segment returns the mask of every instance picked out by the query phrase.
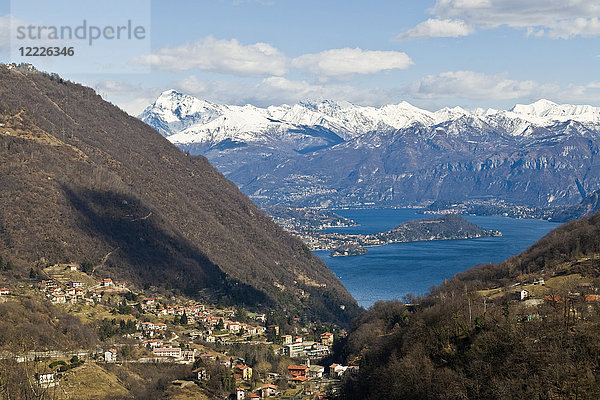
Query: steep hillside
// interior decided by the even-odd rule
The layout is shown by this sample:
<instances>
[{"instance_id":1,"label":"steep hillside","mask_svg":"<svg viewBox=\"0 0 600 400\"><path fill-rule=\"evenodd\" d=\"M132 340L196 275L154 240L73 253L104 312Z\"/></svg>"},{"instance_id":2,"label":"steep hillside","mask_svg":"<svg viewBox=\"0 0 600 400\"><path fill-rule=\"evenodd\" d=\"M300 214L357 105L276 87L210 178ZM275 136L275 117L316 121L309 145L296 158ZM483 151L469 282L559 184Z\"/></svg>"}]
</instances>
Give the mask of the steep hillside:
<instances>
[{"instance_id":1,"label":"steep hillside","mask_svg":"<svg viewBox=\"0 0 600 400\"><path fill-rule=\"evenodd\" d=\"M475 267L435 288L424 298L409 298L410 306L399 302L380 302L356 319L346 340L338 344L336 361L360 366L359 373L344 376L344 399L510 399L525 398L548 399L591 399L600 396L600 298L597 293L600 286L600 214L589 217L560 226L524 252L499 264Z\"/></svg>"},{"instance_id":2,"label":"steep hillside","mask_svg":"<svg viewBox=\"0 0 600 400\"><path fill-rule=\"evenodd\" d=\"M13 260L24 272L32 266L68 260L75 261L91 260L96 266L96 275L111 274L140 286L149 285L181 291L191 296L204 296L228 302L242 302L250 305L279 306L293 312L311 313L319 318L344 322L358 310L356 304L331 271L300 242L279 228L230 182L214 169L205 158L185 155L150 127L103 100L90 89L35 71L8 70L2 66L0 70L0 219L0 254ZM310 296L298 299L298 289L304 289Z\"/></svg>"},{"instance_id":3,"label":"steep hillside","mask_svg":"<svg viewBox=\"0 0 600 400\"><path fill-rule=\"evenodd\" d=\"M578 273L592 277L600 277L600 212L594 215L566 223L553 230L525 251L496 265L485 265L474 267L456 276L454 282L467 282L472 288L487 288L507 284L515 280L532 280L542 274L551 274Z\"/></svg>"}]
</instances>

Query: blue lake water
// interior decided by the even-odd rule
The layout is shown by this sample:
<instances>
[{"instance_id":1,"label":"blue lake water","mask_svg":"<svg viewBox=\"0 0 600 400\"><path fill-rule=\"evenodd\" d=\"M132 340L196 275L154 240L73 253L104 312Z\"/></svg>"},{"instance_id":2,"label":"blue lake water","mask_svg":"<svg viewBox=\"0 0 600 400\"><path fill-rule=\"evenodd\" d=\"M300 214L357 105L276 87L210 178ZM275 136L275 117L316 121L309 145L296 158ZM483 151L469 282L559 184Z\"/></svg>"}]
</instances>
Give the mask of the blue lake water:
<instances>
[{"instance_id":1,"label":"blue lake water","mask_svg":"<svg viewBox=\"0 0 600 400\"><path fill-rule=\"evenodd\" d=\"M446 279L475 265L493 262L499 262L526 249L559 224L545 221L529 219L516 219L505 217L493 217L465 216L466 219L486 229L494 229L502 232L504 236L463 240L453 240L389 244L385 246L369 247L367 255L348 257L330 257L328 251L320 251L316 252L337 276L362 307L368 307L378 300L400 299L408 293L419 295L425 294L432 285L438 285ZM386 231L408 220L428 218L409 209L372 209L368 210L334 210L338 214L352 219L361 225L356 227L330 229L330 231L353 233L373 233Z\"/></svg>"}]
</instances>

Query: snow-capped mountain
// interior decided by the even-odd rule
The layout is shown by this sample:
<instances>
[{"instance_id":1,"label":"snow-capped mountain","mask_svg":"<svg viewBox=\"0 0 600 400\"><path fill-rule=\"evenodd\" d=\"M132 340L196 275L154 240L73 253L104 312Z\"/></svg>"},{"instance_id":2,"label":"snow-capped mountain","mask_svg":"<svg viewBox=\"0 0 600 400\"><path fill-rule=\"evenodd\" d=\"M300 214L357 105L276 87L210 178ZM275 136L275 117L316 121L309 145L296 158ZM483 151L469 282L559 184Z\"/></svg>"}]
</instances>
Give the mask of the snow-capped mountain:
<instances>
[{"instance_id":1,"label":"snow-capped mountain","mask_svg":"<svg viewBox=\"0 0 600 400\"><path fill-rule=\"evenodd\" d=\"M446 108L433 112L417 108L406 102L378 107L360 106L345 102L321 101L267 107L218 105L170 90L163 93L139 116L180 148L193 154L202 154L256 201L286 202L309 205L353 205L371 203L399 206L443 199L462 200L474 197L500 199L523 204L541 206L576 203L584 196L600 188L600 108L586 105L560 105L547 100L540 100L528 105L517 104L511 110Z\"/></svg>"},{"instance_id":2,"label":"snow-capped mountain","mask_svg":"<svg viewBox=\"0 0 600 400\"><path fill-rule=\"evenodd\" d=\"M479 109L474 111L468 111L459 107L445 108L432 112L415 107L406 102L380 107L357 106L346 102L335 102L326 100L318 102L303 102L293 105L284 105L261 108L250 105L240 106L214 104L173 90L169 90L162 93L138 118L151 125L177 145L207 143L213 145L225 140L240 142L259 142L264 144L274 140L278 142L288 136L290 140L296 142L300 139L314 138L314 135L302 135L301 129L317 127L336 134L345 140L370 132L405 128L415 124L430 126L466 118L478 125L487 125L494 129L513 135L527 134L534 127L545 127L570 120L589 125L600 125L600 108L587 105L560 105L544 99L528 105L517 104L510 110Z\"/></svg>"}]
</instances>

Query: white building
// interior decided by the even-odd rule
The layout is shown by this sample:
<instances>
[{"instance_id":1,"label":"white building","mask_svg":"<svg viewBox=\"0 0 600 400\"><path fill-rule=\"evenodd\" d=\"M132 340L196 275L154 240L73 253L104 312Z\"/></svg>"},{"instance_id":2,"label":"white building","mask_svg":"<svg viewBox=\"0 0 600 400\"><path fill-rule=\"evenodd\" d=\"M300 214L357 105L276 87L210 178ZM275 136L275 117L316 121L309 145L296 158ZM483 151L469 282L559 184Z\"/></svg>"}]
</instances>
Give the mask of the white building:
<instances>
[{"instance_id":1,"label":"white building","mask_svg":"<svg viewBox=\"0 0 600 400\"><path fill-rule=\"evenodd\" d=\"M36 380L38 384L40 387L45 389L50 388L55 386L57 382L56 381L54 373L45 373L43 374L36 374Z\"/></svg>"},{"instance_id":2,"label":"white building","mask_svg":"<svg viewBox=\"0 0 600 400\"><path fill-rule=\"evenodd\" d=\"M109 363L113 363L117 361L117 353L116 349L110 349L104 353L104 358L105 362Z\"/></svg>"},{"instance_id":3,"label":"white building","mask_svg":"<svg viewBox=\"0 0 600 400\"><path fill-rule=\"evenodd\" d=\"M171 357L179 359L182 357L182 351L180 348L164 347L153 348L153 354L159 357Z\"/></svg>"}]
</instances>

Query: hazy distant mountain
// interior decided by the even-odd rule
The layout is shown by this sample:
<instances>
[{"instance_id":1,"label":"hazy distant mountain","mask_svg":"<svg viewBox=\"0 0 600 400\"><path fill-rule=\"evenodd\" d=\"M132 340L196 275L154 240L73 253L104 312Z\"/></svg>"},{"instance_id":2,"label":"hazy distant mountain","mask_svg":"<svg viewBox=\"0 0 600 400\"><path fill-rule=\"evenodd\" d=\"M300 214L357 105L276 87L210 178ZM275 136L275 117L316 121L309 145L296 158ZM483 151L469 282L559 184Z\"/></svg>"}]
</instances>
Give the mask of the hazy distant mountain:
<instances>
[{"instance_id":1,"label":"hazy distant mountain","mask_svg":"<svg viewBox=\"0 0 600 400\"><path fill-rule=\"evenodd\" d=\"M600 142L600 107L558 104L545 100L526 105L517 105L510 110L446 108L433 112L417 108L405 102L378 108L326 101L267 107L216 105L170 90L164 93L138 117L159 131L178 147L193 154L203 154L246 193L259 202L282 202L306 205L362 205L372 203L392 206L418 204L434 200L497 199L542 207L577 203L600 186L600 170L597 156Z\"/></svg>"},{"instance_id":2,"label":"hazy distant mountain","mask_svg":"<svg viewBox=\"0 0 600 400\"><path fill-rule=\"evenodd\" d=\"M599 190L587 196L581 203L575 205L559 207L555 209L550 210L546 216L549 219L555 222L564 222L585 217L594 214L600 210L600 190Z\"/></svg>"}]
</instances>

